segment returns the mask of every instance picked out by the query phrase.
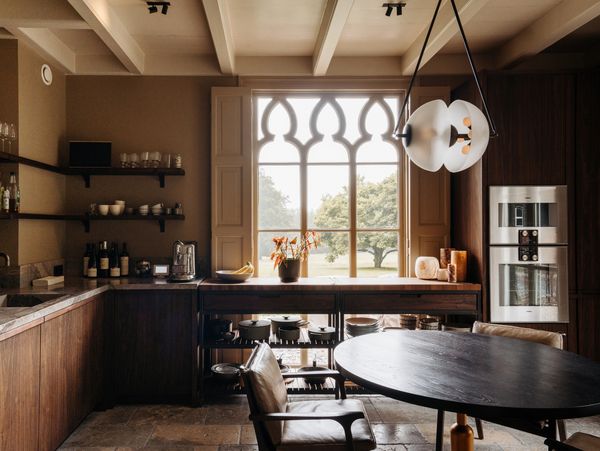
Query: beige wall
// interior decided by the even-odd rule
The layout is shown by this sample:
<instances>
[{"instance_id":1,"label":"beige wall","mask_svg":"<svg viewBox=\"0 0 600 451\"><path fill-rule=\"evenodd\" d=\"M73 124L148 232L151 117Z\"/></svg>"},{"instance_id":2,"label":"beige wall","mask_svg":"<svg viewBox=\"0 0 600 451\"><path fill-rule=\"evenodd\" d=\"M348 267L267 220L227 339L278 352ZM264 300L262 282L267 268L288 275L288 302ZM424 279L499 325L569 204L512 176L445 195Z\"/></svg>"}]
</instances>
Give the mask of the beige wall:
<instances>
[{"instance_id":1,"label":"beige wall","mask_svg":"<svg viewBox=\"0 0 600 451\"><path fill-rule=\"evenodd\" d=\"M64 148L64 138L66 126L65 89L65 75L56 68L51 66L53 73L53 82L49 87L43 83L40 75L41 65L47 62L26 46L19 42L18 55L18 77L19 155L55 165L59 164L60 155ZM21 212L62 213L66 208L65 176L19 164L19 181L21 192ZM48 221L29 220L19 221L18 252L18 264L22 265L31 263L64 258L65 238L65 223L61 221Z\"/></svg>"},{"instance_id":2,"label":"beige wall","mask_svg":"<svg viewBox=\"0 0 600 451\"><path fill-rule=\"evenodd\" d=\"M2 39L0 41L0 122L18 123L18 45L16 40ZM0 221L0 251L8 253L15 263L18 256L18 224L13 221ZM8 183L9 172L18 170L16 165L0 164L0 174L2 178L2 183Z\"/></svg>"},{"instance_id":3,"label":"beige wall","mask_svg":"<svg viewBox=\"0 0 600 451\"><path fill-rule=\"evenodd\" d=\"M186 217L185 221L167 222L165 233L160 233L158 225L153 222L121 221L92 223L90 233L85 233L81 224L72 221L67 224L67 257L76 271L86 243L103 240L127 242L132 258L147 257L153 259L170 256L172 243L177 239L198 241L200 258L208 262L210 245L210 95L212 86L235 86L235 78L217 77L188 77L79 76L67 78L67 135L69 139L113 141L113 164L117 166L119 152L155 151L181 153L186 173L185 177L167 177L165 188L161 189L157 179L149 177L92 177L91 188L86 189L80 177L67 177L67 208L69 212L81 213L86 211L90 203L109 203L116 199L124 199L130 207L161 202L168 206L181 201Z\"/></svg>"}]
</instances>

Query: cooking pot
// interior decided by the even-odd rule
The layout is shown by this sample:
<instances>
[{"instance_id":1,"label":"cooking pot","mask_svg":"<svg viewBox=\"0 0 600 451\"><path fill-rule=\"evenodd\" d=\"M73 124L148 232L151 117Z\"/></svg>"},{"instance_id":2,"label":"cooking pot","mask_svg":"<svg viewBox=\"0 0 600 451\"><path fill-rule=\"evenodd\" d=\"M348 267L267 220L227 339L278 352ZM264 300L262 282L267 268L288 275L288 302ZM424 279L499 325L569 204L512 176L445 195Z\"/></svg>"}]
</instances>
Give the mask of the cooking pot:
<instances>
[{"instance_id":1,"label":"cooking pot","mask_svg":"<svg viewBox=\"0 0 600 451\"><path fill-rule=\"evenodd\" d=\"M238 323L238 326L240 338L247 340L268 340L270 336L271 321L267 320L243 320Z\"/></svg>"},{"instance_id":2,"label":"cooking pot","mask_svg":"<svg viewBox=\"0 0 600 451\"><path fill-rule=\"evenodd\" d=\"M280 326L277 331L277 335L280 339L285 340L299 340L300 336L300 328L296 326Z\"/></svg>"},{"instance_id":3,"label":"cooking pot","mask_svg":"<svg viewBox=\"0 0 600 451\"><path fill-rule=\"evenodd\" d=\"M224 338L225 333L231 332L232 328L232 321L227 319L210 319L205 322L205 336L209 339L218 340Z\"/></svg>"},{"instance_id":4,"label":"cooking pot","mask_svg":"<svg viewBox=\"0 0 600 451\"><path fill-rule=\"evenodd\" d=\"M307 324L308 323L299 316L287 315L277 316L270 319L271 320L272 332L280 338L278 331L280 327L299 327Z\"/></svg>"},{"instance_id":5,"label":"cooking pot","mask_svg":"<svg viewBox=\"0 0 600 451\"><path fill-rule=\"evenodd\" d=\"M329 371L329 368L317 366L316 360L313 360L313 365L309 367L301 367L298 372L304 372L325 371ZM326 376L304 376L305 382L311 384L324 384L326 380Z\"/></svg>"},{"instance_id":6,"label":"cooking pot","mask_svg":"<svg viewBox=\"0 0 600 451\"><path fill-rule=\"evenodd\" d=\"M335 333L336 331L334 327L324 326L315 326L309 328L308 333L310 339L313 340L326 341L330 341L335 339Z\"/></svg>"}]
</instances>

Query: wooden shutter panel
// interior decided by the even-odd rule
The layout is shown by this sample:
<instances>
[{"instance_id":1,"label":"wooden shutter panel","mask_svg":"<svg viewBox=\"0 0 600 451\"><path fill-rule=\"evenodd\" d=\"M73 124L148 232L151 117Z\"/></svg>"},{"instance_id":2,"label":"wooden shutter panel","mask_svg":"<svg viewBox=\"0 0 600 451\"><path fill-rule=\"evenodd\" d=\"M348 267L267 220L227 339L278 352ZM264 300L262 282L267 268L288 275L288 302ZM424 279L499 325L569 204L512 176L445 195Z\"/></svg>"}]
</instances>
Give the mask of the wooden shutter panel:
<instances>
[{"instance_id":1,"label":"wooden shutter panel","mask_svg":"<svg viewBox=\"0 0 600 451\"><path fill-rule=\"evenodd\" d=\"M212 108L211 189L211 266L213 274L218 269L237 269L252 258L252 147L252 122L251 91L247 88L234 88L220 87L212 89Z\"/></svg>"},{"instance_id":2,"label":"wooden shutter panel","mask_svg":"<svg viewBox=\"0 0 600 451\"><path fill-rule=\"evenodd\" d=\"M450 175L445 167L434 173L426 171L410 162L408 166L408 196L409 208L408 233L409 241L407 246L408 250L407 274L414 277L415 260L419 256L434 256L439 258L439 248L449 246L450 234ZM411 96L411 110L413 111L423 104L436 99L441 99L448 102L450 97L449 88L445 87L420 87L412 89Z\"/></svg>"}]
</instances>

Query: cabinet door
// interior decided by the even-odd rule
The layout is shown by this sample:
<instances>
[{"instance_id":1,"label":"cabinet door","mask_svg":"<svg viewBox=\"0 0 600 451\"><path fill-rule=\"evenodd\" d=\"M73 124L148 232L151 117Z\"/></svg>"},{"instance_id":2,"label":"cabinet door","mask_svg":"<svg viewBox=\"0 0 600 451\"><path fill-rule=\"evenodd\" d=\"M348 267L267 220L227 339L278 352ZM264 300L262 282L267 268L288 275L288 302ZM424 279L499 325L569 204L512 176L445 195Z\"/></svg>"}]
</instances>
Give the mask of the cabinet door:
<instances>
[{"instance_id":1,"label":"cabinet door","mask_svg":"<svg viewBox=\"0 0 600 451\"><path fill-rule=\"evenodd\" d=\"M0 450L27 451L37 449L38 434L39 404L40 327L38 326L0 342Z\"/></svg>"},{"instance_id":2,"label":"cabinet door","mask_svg":"<svg viewBox=\"0 0 600 451\"><path fill-rule=\"evenodd\" d=\"M45 322L41 325L40 412L40 427L39 450L55 450L93 409L99 401L103 384L103 350L104 296L98 296L75 308Z\"/></svg>"},{"instance_id":3,"label":"cabinet door","mask_svg":"<svg viewBox=\"0 0 600 451\"><path fill-rule=\"evenodd\" d=\"M195 293L159 290L151 291L117 292L115 299L115 383L116 393L119 398L135 400L191 399L193 390L192 379L192 372L194 357L194 332L193 323L196 319Z\"/></svg>"}]
</instances>

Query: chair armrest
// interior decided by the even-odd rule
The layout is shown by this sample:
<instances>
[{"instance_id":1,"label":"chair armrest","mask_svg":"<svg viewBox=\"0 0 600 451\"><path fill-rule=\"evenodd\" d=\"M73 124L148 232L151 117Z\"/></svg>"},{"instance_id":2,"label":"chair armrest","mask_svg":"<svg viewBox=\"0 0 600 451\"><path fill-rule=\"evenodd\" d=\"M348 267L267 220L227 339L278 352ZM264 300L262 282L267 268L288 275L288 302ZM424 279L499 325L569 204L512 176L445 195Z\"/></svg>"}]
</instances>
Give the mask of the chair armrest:
<instances>
[{"instance_id":1,"label":"chair armrest","mask_svg":"<svg viewBox=\"0 0 600 451\"><path fill-rule=\"evenodd\" d=\"M250 415L250 420L257 421L278 421L301 420L333 420L339 422L348 422L352 423L354 421L365 417L363 411L355 410L357 411L333 412L329 413L325 412L321 413L313 413L309 412L300 414L292 413L270 413L266 414Z\"/></svg>"},{"instance_id":2,"label":"chair armrest","mask_svg":"<svg viewBox=\"0 0 600 451\"><path fill-rule=\"evenodd\" d=\"M561 451L582 451L581 449L562 442L548 438L548 439L545 440L544 444L548 446L550 450Z\"/></svg>"},{"instance_id":3,"label":"chair armrest","mask_svg":"<svg viewBox=\"0 0 600 451\"><path fill-rule=\"evenodd\" d=\"M344 376L339 373L338 371L334 370L323 370L321 371L304 371L290 372L282 373L283 378L290 378L313 377L331 377L335 379L340 379L345 380Z\"/></svg>"}]
</instances>

